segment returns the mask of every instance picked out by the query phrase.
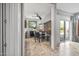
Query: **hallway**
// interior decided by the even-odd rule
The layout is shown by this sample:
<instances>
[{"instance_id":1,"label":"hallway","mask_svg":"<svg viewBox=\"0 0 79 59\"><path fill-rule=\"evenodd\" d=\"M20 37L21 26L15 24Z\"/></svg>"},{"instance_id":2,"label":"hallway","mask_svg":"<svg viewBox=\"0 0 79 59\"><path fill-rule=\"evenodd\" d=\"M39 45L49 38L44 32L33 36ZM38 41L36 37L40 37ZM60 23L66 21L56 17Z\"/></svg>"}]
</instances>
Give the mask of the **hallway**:
<instances>
[{"instance_id":1,"label":"hallway","mask_svg":"<svg viewBox=\"0 0 79 59\"><path fill-rule=\"evenodd\" d=\"M25 42L26 42L25 45L25 55L32 56L79 56L79 46L78 48L79 44L79 43L72 42L66 41L68 42L62 43L60 45L60 47L55 50L53 50L50 48L50 44L47 42L43 42L39 43L37 40L36 44L34 38L28 38L30 39L26 39Z\"/></svg>"}]
</instances>

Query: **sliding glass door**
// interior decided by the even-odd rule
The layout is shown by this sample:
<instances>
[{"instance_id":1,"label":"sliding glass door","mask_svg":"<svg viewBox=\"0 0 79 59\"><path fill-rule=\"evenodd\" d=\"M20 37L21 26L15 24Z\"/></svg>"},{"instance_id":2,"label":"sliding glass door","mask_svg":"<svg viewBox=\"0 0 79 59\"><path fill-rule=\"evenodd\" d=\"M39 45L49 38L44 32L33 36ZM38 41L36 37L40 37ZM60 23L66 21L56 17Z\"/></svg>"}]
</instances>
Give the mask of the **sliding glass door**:
<instances>
[{"instance_id":1,"label":"sliding glass door","mask_svg":"<svg viewBox=\"0 0 79 59\"><path fill-rule=\"evenodd\" d=\"M60 23L60 41L63 42L67 40L69 40L69 21L67 21L61 20Z\"/></svg>"},{"instance_id":2,"label":"sliding glass door","mask_svg":"<svg viewBox=\"0 0 79 59\"><path fill-rule=\"evenodd\" d=\"M65 23L62 19L60 22L60 41L64 41L65 39Z\"/></svg>"}]
</instances>

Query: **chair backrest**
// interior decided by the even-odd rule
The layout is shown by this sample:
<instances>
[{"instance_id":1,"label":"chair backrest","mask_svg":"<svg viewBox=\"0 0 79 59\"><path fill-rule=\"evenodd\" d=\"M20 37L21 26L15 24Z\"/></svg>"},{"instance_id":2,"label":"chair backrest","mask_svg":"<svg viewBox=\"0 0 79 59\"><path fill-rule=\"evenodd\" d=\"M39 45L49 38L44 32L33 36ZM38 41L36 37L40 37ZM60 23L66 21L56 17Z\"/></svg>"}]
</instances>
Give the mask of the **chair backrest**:
<instances>
[{"instance_id":1,"label":"chair backrest","mask_svg":"<svg viewBox=\"0 0 79 59\"><path fill-rule=\"evenodd\" d=\"M39 32L35 32L34 36L36 37L40 37L40 36Z\"/></svg>"}]
</instances>

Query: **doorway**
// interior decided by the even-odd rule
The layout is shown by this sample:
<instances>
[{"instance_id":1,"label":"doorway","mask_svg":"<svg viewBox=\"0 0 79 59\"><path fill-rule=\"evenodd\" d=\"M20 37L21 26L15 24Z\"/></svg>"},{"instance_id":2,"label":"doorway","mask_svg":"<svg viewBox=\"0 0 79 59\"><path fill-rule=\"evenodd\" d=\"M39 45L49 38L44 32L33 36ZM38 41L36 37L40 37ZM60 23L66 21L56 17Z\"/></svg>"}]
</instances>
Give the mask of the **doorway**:
<instances>
[{"instance_id":1,"label":"doorway","mask_svg":"<svg viewBox=\"0 0 79 59\"><path fill-rule=\"evenodd\" d=\"M69 39L70 36L69 37L70 32L70 22L66 20L67 21L61 20L60 21L60 42L64 42L70 40L70 37Z\"/></svg>"},{"instance_id":2,"label":"doorway","mask_svg":"<svg viewBox=\"0 0 79 59\"><path fill-rule=\"evenodd\" d=\"M51 49L50 46L51 48L50 43L51 39L50 41L51 37L50 38L51 34L51 19L50 21L51 17L50 19L51 14L50 13L51 11L50 4L44 4L40 3L42 4L38 3L36 4L32 3L34 4L30 3L32 4L23 4L24 9L23 7L24 11L23 9L24 15L23 17L25 18L23 18L24 22L23 21L24 27L24 35L23 33L24 37L24 54L25 56L30 55L28 56L39 55L50 55L51 50L49 49ZM48 9L48 13L47 11Z\"/></svg>"}]
</instances>

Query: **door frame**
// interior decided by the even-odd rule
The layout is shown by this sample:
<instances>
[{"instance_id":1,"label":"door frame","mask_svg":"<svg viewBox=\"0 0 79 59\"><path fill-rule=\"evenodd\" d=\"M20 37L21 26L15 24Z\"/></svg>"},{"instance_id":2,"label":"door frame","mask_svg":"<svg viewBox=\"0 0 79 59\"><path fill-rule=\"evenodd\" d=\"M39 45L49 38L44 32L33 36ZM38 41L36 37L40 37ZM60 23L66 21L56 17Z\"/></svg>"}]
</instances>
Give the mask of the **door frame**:
<instances>
[{"instance_id":1,"label":"door frame","mask_svg":"<svg viewBox=\"0 0 79 59\"><path fill-rule=\"evenodd\" d=\"M2 3L2 56L6 56L6 20L5 22L6 18L6 4L4 3Z\"/></svg>"},{"instance_id":2,"label":"door frame","mask_svg":"<svg viewBox=\"0 0 79 59\"><path fill-rule=\"evenodd\" d=\"M25 56L25 41L24 28L24 3L21 3L21 56Z\"/></svg>"},{"instance_id":3,"label":"door frame","mask_svg":"<svg viewBox=\"0 0 79 59\"><path fill-rule=\"evenodd\" d=\"M25 21L24 12L24 3L21 3L21 55L24 56L25 56L25 38L24 25L24 19ZM53 20L54 22L53 18L54 19L52 16L54 16L56 15L54 15L55 13L56 11L55 12L56 5L57 4L53 4L53 8L52 6L51 4L51 10L50 11L53 12L54 12L54 13L53 15L52 13L51 16L51 22L52 20L51 26L53 22L53 24L54 26L54 24ZM51 48L54 49L54 42L52 42L53 41L55 40L53 40L52 39L53 38L54 39L54 30L53 32L54 28L53 26L52 28L51 33L52 31L51 38L51 42L50 44L51 44ZM53 11L52 10L53 9Z\"/></svg>"},{"instance_id":4,"label":"door frame","mask_svg":"<svg viewBox=\"0 0 79 59\"><path fill-rule=\"evenodd\" d=\"M63 26L64 24L64 34L63 38L64 38L63 40L65 41L65 29L66 29L65 26L65 20L59 20L64 22ZM59 31L60 33L60 28ZM60 36L61 38L61 35ZM61 43L61 40L60 41Z\"/></svg>"},{"instance_id":5,"label":"door frame","mask_svg":"<svg viewBox=\"0 0 79 59\"><path fill-rule=\"evenodd\" d=\"M6 18L6 4L5 3L1 3L0 6L1 9L0 10L1 14L0 15L1 19L0 20L1 24L0 22L1 27L0 25L1 30L0 28L1 32L0 30L1 34L0 39L1 39L0 42L1 40L0 44L1 42L0 47L1 48L0 51L1 49L0 55L2 56L6 56L6 20L5 22Z\"/></svg>"},{"instance_id":6,"label":"door frame","mask_svg":"<svg viewBox=\"0 0 79 59\"><path fill-rule=\"evenodd\" d=\"M69 21L67 20L61 20L59 21L64 21L64 43L66 40L66 21ZM69 31L69 40L70 38L70 29ZM69 22L69 29L70 27L70 20Z\"/></svg>"},{"instance_id":7,"label":"door frame","mask_svg":"<svg viewBox=\"0 0 79 59\"><path fill-rule=\"evenodd\" d=\"M2 4L0 4L0 56L2 56Z\"/></svg>"}]
</instances>

